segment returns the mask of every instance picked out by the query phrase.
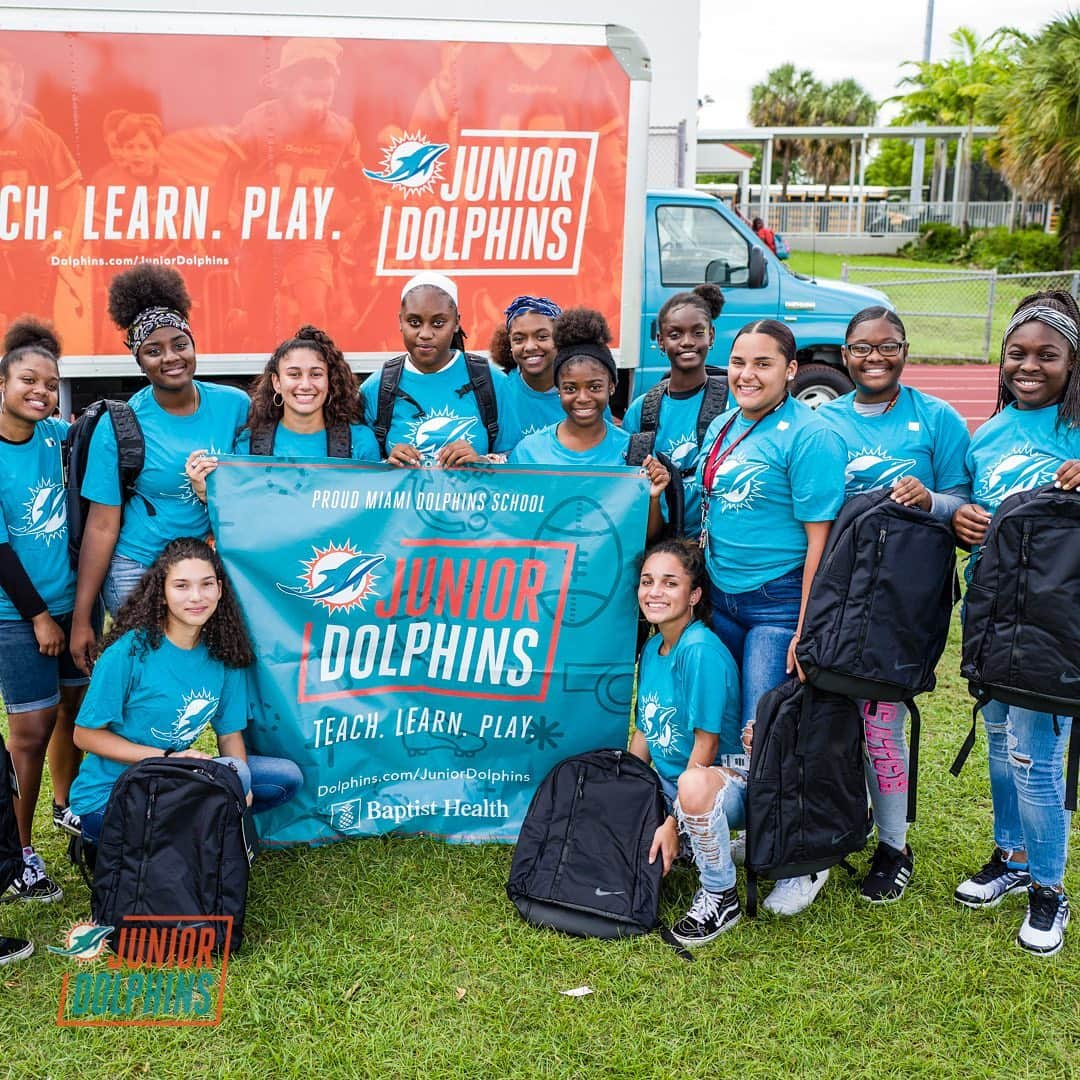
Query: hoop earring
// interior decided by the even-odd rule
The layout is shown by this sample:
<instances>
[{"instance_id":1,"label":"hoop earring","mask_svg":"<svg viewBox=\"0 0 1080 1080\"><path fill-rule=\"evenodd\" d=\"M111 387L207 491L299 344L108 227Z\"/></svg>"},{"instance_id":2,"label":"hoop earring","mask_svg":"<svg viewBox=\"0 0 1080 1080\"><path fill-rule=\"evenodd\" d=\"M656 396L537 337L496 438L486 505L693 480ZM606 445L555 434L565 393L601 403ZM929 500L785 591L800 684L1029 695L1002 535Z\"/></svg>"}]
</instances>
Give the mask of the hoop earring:
<instances>
[{"instance_id":1,"label":"hoop earring","mask_svg":"<svg viewBox=\"0 0 1080 1080\"><path fill-rule=\"evenodd\" d=\"M690 621L693 621L695 616L695 604L691 603L689 606L689 611Z\"/></svg>"},{"instance_id":2,"label":"hoop earring","mask_svg":"<svg viewBox=\"0 0 1080 1080\"><path fill-rule=\"evenodd\" d=\"M281 394L276 391L272 398L272 402L274 406L279 408L283 407L283 398Z\"/></svg>"},{"instance_id":3,"label":"hoop earring","mask_svg":"<svg viewBox=\"0 0 1080 1080\"><path fill-rule=\"evenodd\" d=\"M5 404L5 391L0 391L0 416L6 411Z\"/></svg>"},{"instance_id":4,"label":"hoop earring","mask_svg":"<svg viewBox=\"0 0 1080 1080\"><path fill-rule=\"evenodd\" d=\"M332 402L334 398L332 393L328 393L326 399L324 403L324 408Z\"/></svg>"}]
</instances>

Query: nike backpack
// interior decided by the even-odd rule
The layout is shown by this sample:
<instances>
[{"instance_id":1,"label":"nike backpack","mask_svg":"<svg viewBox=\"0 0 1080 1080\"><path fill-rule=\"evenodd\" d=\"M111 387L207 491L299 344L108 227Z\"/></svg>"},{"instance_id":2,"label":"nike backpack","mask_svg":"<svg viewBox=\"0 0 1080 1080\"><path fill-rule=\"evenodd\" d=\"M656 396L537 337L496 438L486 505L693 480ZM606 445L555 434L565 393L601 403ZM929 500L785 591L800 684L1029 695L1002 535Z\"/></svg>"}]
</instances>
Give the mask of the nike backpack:
<instances>
[{"instance_id":1,"label":"nike backpack","mask_svg":"<svg viewBox=\"0 0 1080 1080\"><path fill-rule=\"evenodd\" d=\"M139 925L191 926L202 916L232 916L230 954L242 944L250 861L254 858L253 831L242 785L235 770L214 760L172 757L148 758L127 769L115 784L105 812L97 848L92 891L92 914L97 925L114 927L113 947L126 915L162 916L161 920L139 920ZM225 948L226 924L220 919L205 923L216 930L216 950ZM169 918L183 915L182 923Z\"/></svg>"},{"instance_id":2,"label":"nike backpack","mask_svg":"<svg viewBox=\"0 0 1080 1080\"><path fill-rule=\"evenodd\" d=\"M0 896L4 893L17 875L21 874L24 863L21 844L13 804L17 784L13 764L2 737L0 737Z\"/></svg>"},{"instance_id":3,"label":"nike backpack","mask_svg":"<svg viewBox=\"0 0 1080 1080\"><path fill-rule=\"evenodd\" d=\"M946 646L953 605L958 594L955 566L955 537L949 525L918 508L899 505L885 489L855 495L844 504L834 522L809 595L796 655L809 681L819 689L869 701L904 702L912 716L907 820L915 820L920 717L914 696L935 688L935 668Z\"/></svg>"},{"instance_id":4,"label":"nike backpack","mask_svg":"<svg viewBox=\"0 0 1080 1080\"><path fill-rule=\"evenodd\" d=\"M1053 715L1056 726L1058 716L1080 717L1080 492L1046 487L1017 493L1003 500L990 523L966 593L961 673L976 699L970 731L951 769L957 776L975 741L976 714L989 700ZM1069 746L1065 804L1068 809L1076 808L1078 766L1080 762L1080 724L1073 722Z\"/></svg>"},{"instance_id":5,"label":"nike backpack","mask_svg":"<svg viewBox=\"0 0 1080 1080\"><path fill-rule=\"evenodd\" d=\"M538 787L522 824L506 888L508 896L527 923L583 937L615 938L649 933L659 927L658 911L662 876L662 858L650 864L648 858L655 832L667 816L659 780L651 767L625 751L604 749L568 758L557 764Z\"/></svg>"},{"instance_id":6,"label":"nike backpack","mask_svg":"<svg viewBox=\"0 0 1080 1080\"><path fill-rule=\"evenodd\" d=\"M133 410L126 402L103 399L91 404L71 425L63 443L62 458L67 498L67 518L69 558L73 568L78 569L79 555L90 502L82 496L81 489L84 481L92 436L99 422L107 416L112 424L116 435L118 476L122 502L126 504L135 494L135 482L145 463L145 441L139 422ZM147 501L147 512L153 517L156 513L155 508Z\"/></svg>"},{"instance_id":7,"label":"nike backpack","mask_svg":"<svg viewBox=\"0 0 1080 1080\"><path fill-rule=\"evenodd\" d=\"M857 707L849 698L818 689L792 678L762 696L757 707L746 796L746 828L747 912L755 915L757 878L778 879L816 873L846 861L846 856L865 847L869 826L867 796L863 760L863 723Z\"/></svg>"}]
</instances>

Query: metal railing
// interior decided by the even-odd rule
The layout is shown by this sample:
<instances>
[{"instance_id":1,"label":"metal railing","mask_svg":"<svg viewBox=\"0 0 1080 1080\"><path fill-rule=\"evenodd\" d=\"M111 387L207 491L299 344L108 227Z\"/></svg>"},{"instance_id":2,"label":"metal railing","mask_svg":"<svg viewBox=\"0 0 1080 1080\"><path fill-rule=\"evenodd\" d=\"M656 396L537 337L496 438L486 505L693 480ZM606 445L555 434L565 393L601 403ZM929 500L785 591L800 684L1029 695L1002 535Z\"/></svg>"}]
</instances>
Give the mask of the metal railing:
<instances>
[{"instance_id":1,"label":"metal railing","mask_svg":"<svg viewBox=\"0 0 1080 1080\"><path fill-rule=\"evenodd\" d=\"M939 270L919 268L891 268L842 265L842 280L876 289L886 294L904 321L912 359L947 359L986 362L997 358L1004 330L1019 300L1030 293L1046 289L1067 290L1080 301L1080 271L1002 274L992 270Z\"/></svg>"}]
</instances>

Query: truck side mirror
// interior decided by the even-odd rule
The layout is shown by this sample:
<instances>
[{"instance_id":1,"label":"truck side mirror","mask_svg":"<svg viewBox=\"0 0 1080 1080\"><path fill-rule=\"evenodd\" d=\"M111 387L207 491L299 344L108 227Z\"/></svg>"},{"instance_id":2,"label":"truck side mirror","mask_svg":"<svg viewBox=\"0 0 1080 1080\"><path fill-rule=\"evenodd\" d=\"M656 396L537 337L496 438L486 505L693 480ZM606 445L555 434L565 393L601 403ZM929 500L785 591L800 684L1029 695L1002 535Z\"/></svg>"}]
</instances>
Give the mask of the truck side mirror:
<instances>
[{"instance_id":1,"label":"truck side mirror","mask_svg":"<svg viewBox=\"0 0 1080 1080\"><path fill-rule=\"evenodd\" d=\"M747 286L753 289L765 287L767 281L767 263L764 251L757 245L750 246Z\"/></svg>"}]
</instances>

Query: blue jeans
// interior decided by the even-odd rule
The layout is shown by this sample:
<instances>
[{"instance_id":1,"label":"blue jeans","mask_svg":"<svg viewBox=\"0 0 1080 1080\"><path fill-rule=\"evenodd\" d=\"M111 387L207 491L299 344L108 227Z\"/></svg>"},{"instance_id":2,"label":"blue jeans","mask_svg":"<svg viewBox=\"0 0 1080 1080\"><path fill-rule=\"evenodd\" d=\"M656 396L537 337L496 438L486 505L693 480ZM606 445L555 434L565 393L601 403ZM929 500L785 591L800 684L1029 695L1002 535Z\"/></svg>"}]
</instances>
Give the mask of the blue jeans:
<instances>
[{"instance_id":1,"label":"blue jeans","mask_svg":"<svg viewBox=\"0 0 1080 1080\"><path fill-rule=\"evenodd\" d=\"M65 647L57 658L41 654L31 620L16 619L12 620L0 620L0 694L9 715L52 708L60 702L60 687L87 685L90 679L75 667L69 650ZM71 613L66 613L53 616L66 638L70 637Z\"/></svg>"},{"instance_id":2,"label":"blue jeans","mask_svg":"<svg viewBox=\"0 0 1080 1080\"><path fill-rule=\"evenodd\" d=\"M746 776L727 774L722 788L717 792L713 806L708 814L687 814L677 800L674 807L681 832L689 838L702 888L714 893L722 892L734 886L736 879L736 869L731 856L731 830L745 828Z\"/></svg>"},{"instance_id":3,"label":"blue jeans","mask_svg":"<svg viewBox=\"0 0 1080 1080\"><path fill-rule=\"evenodd\" d=\"M1039 885L1058 887L1062 884L1066 862L1070 816L1064 807L1063 759L1072 723L1069 717L1057 717L1058 734L1051 715L991 701L982 711L988 739L988 751L995 843L1004 851L1026 851L1032 881Z\"/></svg>"},{"instance_id":4,"label":"blue jeans","mask_svg":"<svg viewBox=\"0 0 1080 1080\"><path fill-rule=\"evenodd\" d=\"M742 726L753 723L760 697L785 680L787 651L798 622L802 588L802 570L801 566L749 592L727 594L713 585L710 590L712 609L711 624L714 631L727 647L740 667L742 690Z\"/></svg>"},{"instance_id":5,"label":"blue jeans","mask_svg":"<svg viewBox=\"0 0 1080 1080\"><path fill-rule=\"evenodd\" d=\"M252 812L259 813L282 804L292 798L303 784L303 775L296 763L289 759L254 755L249 755L246 762L234 757L220 757L216 759L219 763L229 765L237 772L245 792L253 795ZM80 819L84 840L97 844L104 815L104 809L83 814Z\"/></svg>"},{"instance_id":6,"label":"blue jeans","mask_svg":"<svg viewBox=\"0 0 1080 1080\"><path fill-rule=\"evenodd\" d=\"M125 556L114 553L110 561L109 568L102 587L102 596L109 614L115 619L124 603L135 589L148 568Z\"/></svg>"}]
</instances>

